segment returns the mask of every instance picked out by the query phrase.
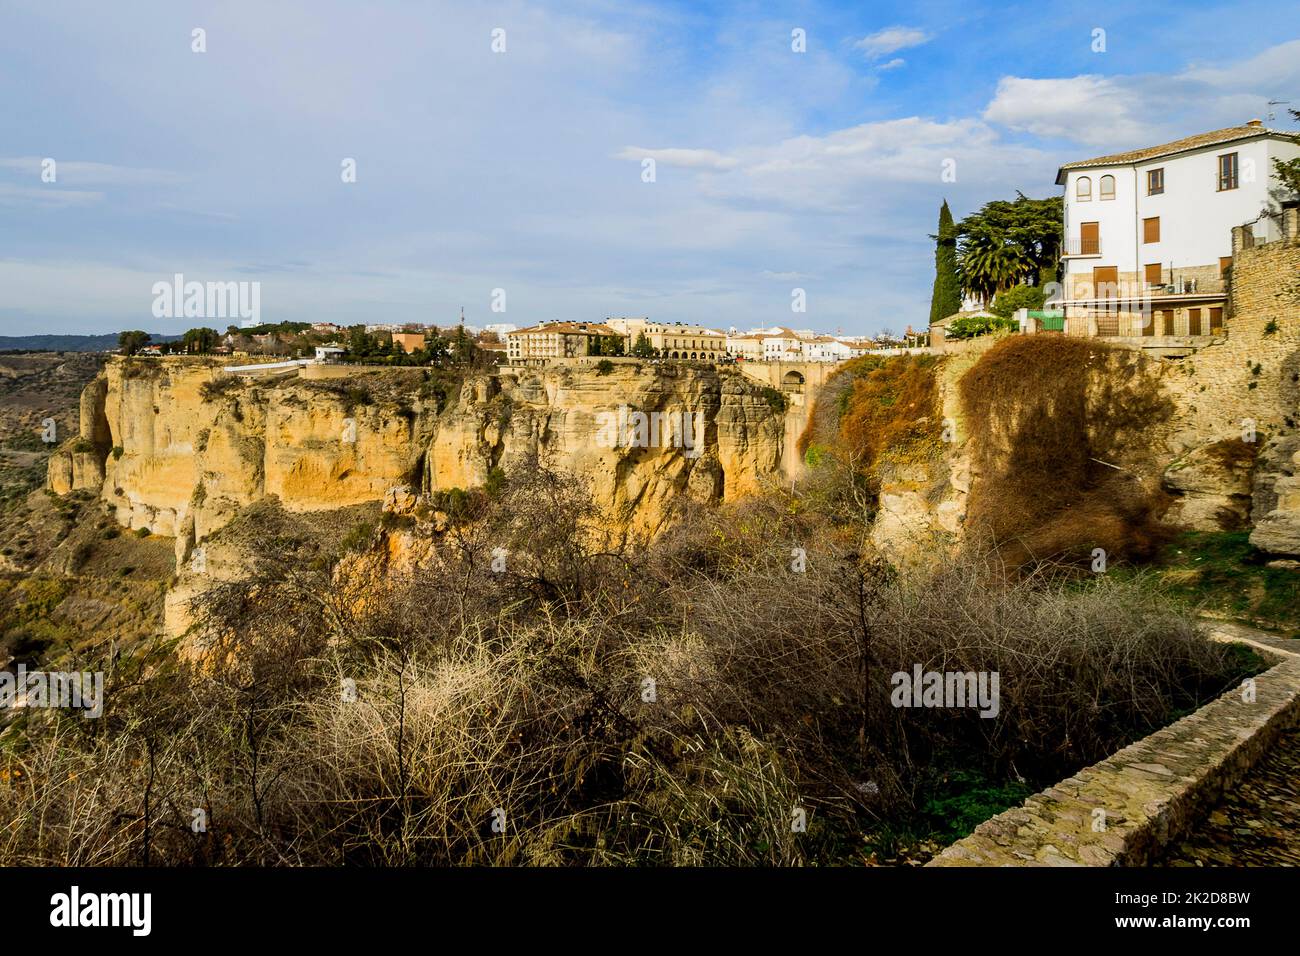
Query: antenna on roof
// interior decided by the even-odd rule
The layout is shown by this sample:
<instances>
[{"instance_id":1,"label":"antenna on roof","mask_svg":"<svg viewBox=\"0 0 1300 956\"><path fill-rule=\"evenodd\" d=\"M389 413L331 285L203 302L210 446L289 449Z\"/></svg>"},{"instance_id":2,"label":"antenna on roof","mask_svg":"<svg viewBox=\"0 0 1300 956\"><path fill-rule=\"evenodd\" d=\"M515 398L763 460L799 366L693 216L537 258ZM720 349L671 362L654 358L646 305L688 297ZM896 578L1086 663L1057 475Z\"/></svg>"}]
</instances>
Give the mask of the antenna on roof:
<instances>
[{"instance_id":1,"label":"antenna on roof","mask_svg":"<svg viewBox=\"0 0 1300 956\"><path fill-rule=\"evenodd\" d=\"M1291 101L1284 101L1270 100L1267 104L1270 108L1267 114L1268 121L1276 120L1275 111L1271 108L1277 105L1289 105Z\"/></svg>"}]
</instances>

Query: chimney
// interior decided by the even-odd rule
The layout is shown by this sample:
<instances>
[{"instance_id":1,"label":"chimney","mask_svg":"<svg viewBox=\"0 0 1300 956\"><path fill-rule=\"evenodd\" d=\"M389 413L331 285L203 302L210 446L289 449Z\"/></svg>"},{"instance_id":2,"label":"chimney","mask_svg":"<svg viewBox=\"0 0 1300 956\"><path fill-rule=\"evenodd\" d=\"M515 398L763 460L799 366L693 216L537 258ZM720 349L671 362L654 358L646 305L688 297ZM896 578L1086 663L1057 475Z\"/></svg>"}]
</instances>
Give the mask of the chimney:
<instances>
[{"instance_id":1,"label":"chimney","mask_svg":"<svg viewBox=\"0 0 1300 956\"><path fill-rule=\"evenodd\" d=\"M1262 127L1262 121L1257 118L1250 120L1247 124L1247 126L1254 127Z\"/></svg>"}]
</instances>

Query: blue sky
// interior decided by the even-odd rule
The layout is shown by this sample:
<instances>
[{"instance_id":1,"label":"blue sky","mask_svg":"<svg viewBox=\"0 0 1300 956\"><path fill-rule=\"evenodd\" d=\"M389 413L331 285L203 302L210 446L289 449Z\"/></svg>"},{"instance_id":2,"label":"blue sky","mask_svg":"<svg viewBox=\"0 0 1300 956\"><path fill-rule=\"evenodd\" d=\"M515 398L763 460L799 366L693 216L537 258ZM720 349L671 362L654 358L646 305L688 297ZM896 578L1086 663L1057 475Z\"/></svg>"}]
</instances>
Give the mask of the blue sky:
<instances>
[{"instance_id":1,"label":"blue sky","mask_svg":"<svg viewBox=\"0 0 1300 956\"><path fill-rule=\"evenodd\" d=\"M780 324L859 334L923 324L928 312L937 207L946 196L959 218L989 199L1052 195L1057 164L1266 117L1268 99L1300 101L1300 6L1292 2L1105 4L938 2L906 3L466 3L213 0L205 2L0 1L0 335L114 331L128 326L177 333L195 322L152 317L152 284L182 272L189 281L260 281L263 320L453 322L461 310L475 324L634 315L739 327ZM806 289L807 314L791 314L792 288ZM57 182L41 182L41 159L56 160ZM505 314L490 312L493 289L505 289ZM206 30L206 53L191 51L193 28ZM357 182L342 182L343 159L356 159ZM642 182L643 158L656 159L656 181ZM806 31L806 53L791 51L793 29ZM495 28L505 29L505 53L490 49ZM1092 52L1094 28L1105 29L1105 52ZM956 182L941 179L946 159L955 160Z\"/></svg>"}]
</instances>

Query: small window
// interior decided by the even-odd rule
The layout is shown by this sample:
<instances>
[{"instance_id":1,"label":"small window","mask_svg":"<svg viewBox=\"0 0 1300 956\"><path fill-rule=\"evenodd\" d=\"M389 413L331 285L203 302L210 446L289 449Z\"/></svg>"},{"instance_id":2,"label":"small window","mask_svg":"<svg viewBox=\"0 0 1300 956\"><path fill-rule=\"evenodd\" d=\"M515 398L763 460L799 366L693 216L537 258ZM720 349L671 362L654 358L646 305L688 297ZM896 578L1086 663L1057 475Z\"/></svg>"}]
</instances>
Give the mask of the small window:
<instances>
[{"instance_id":1,"label":"small window","mask_svg":"<svg viewBox=\"0 0 1300 956\"><path fill-rule=\"evenodd\" d=\"M1145 280L1148 285L1162 285L1162 268L1160 263L1145 264Z\"/></svg>"},{"instance_id":2,"label":"small window","mask_svg":"<svg viewBox=\"0 0 1300 956\"><path fill-rule=\"evenodd\" d=\"M1078 202L1090 201L1092 197L1092 183L1090 177L1079 177L1077 182L1076 195Z\"/></svg>"},{"instance_id":3,"label":"small window","mask_svg":"<svg viewBox=\"0 0 1300 956\"><path fill-rule=\"evenodd\" d=\"M1219 258L1219 277L1222 278L1226 276L1232 265L1232 257L1230 256Z\"/></svg>"},{"instance_id":4,"label":"small window","mask_svg":"<svg viewBox=\"0 0 1300 956\"><path fill-rule=\"evenodd\" d=\"M1158 195L1164 193L1164 172L1163 168L1149 170L1147 173L1147 191L1148 195Z\"/></svg>"},{"instance_id":5,"label":"small window","mask_svg":"<svg viewBox=\"0 0 1300 956\"><path fill-rule=\"evenodd\" d=\"M1114 200L1115 196L1115 178L1111 175L1103 175L1100 180L1100 200Z\"/></svg>"},{"instance_id":6,"label":"small window","mask_svg":"<svg viewBox=\"0 0 1300 956\"><path fill-rule=\"evenodd\" d=\"M1238 154L1234 152L1218 156L1219 173L1218 178L1218 191L1224 191L1239 188L1239 175Z\"/></svg>"},{"instance_id":7,"label":"small window","mask_svg":"<svg viewBox=\"0 0 1300 956\"><path fill-rule=\"evenodd\" d=\"M1158 243L1160 240L1160 221L1159 217L1143 218L1143 243Z\"/></svg>"}]
</instances>

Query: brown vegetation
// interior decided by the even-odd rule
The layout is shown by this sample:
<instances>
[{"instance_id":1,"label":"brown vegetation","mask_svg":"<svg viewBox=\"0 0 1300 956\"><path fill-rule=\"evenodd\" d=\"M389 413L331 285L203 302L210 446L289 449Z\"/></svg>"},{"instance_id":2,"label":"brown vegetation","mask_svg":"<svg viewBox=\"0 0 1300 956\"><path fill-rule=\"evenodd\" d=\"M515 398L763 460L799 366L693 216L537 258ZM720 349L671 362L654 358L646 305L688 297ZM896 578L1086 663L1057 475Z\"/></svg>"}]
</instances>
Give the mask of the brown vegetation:
<instances>
[{"instance_id":1,"label":"brown vegetation","mask_svg":"<svg viewBox=\"0 0 1300 956\"><path fill-rule=\"evenodd\" d=\"M1045 559L1086 561L1098 547L1112 560L1152 557L1171 533L1158 522L1167 505L1151 454L1161 430L1173 414L1173 405L1144 367L1145 360L1091 340L1056 336L1018 336L1005 339L989 350L960 380L960 395L971 445L973 482L967 510L967 526L973 536L986 535L1013 566Z\"/></svg>"},{"instance_id":2,"label":"brown vegetation","mask_svg":"<svg viewBox=\"0 0 1300 956\"><path fill-rule=\"evenodd\" d=\"M1133 585L1102 580L1082 590L1045 572L1007 583L998 562L972 558L934 575L895 572L876 559L830 545L823 520L780 497L690 514L648 550L616 546L600 533L583 480L536 466L514 472L499 497L473 496L474 516L435 538L432 561L368 581L363 600L342 582L336 558L292 516L264 506L250 580L213 587L194 606L207 657L187 664L163 650L111 664L105 716L97 721L55 712L26 712L6 730L0 752L0 864L332 864L770 864L867 862L887 857L888 833L910 828L922 834L969 826L1006 801L1098 758L1235 682L1243 666L1231 649L1202 640L1187 619ZM919 664L927 670L999 671L1001 716L985 720L973 709L903 710L890 705L891 675ZM959 779L959 804L935 801ZM799 809L808 815L806 834L790 825Z\"/></svg>"}]
</instances>

